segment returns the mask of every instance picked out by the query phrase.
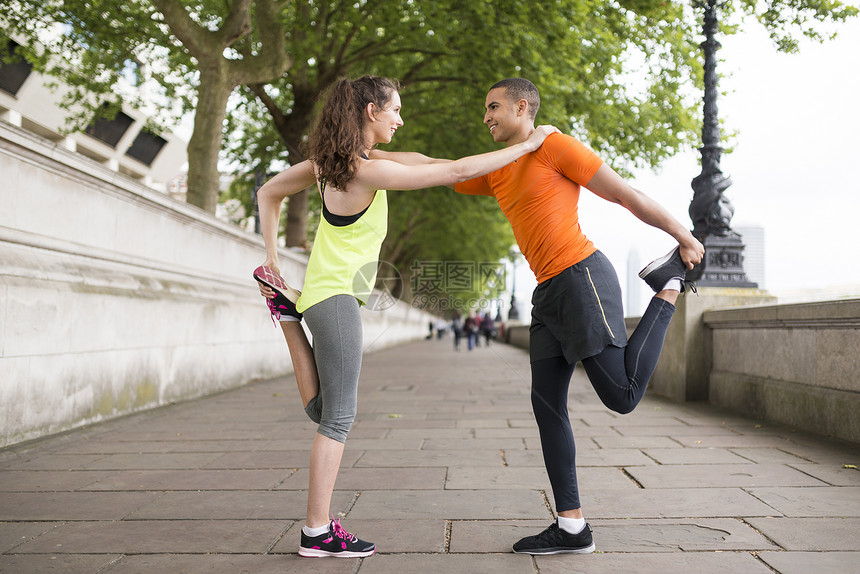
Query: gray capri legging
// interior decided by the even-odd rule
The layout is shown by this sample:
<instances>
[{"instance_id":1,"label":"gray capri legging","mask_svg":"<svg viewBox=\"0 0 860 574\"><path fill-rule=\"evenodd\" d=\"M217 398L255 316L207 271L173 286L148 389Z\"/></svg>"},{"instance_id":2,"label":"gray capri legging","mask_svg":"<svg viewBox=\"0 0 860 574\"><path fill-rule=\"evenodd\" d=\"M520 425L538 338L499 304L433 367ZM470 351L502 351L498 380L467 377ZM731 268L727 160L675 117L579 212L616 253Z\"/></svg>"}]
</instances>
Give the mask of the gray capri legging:
<instances>
[{"instance_id":1,"label":"gray capri legging","mask_svg":"<svg viewBox=\"0 0 860 574\"><path fill-rule=\"evenodd\" d=\"M362 326L358 300L353 296L344 294L331 297L308 308L302 314L313 336L313 350L319 378L320 388L318 395L311 400L305 408L306 413L315 422L319 423L318 433L339 442L344 443L355 417L357 406L357 390L362 358Z\"/></svg>"}]
</instances>

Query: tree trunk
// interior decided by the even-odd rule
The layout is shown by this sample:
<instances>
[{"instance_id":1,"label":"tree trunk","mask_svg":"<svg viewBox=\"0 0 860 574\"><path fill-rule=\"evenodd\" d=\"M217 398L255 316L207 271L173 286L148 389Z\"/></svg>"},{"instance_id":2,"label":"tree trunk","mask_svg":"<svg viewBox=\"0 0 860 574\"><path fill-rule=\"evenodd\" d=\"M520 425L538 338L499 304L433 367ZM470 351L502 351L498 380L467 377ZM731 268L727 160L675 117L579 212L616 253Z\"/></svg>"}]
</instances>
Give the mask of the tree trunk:
<instances>
[{"instance_id":1,"label":"tree trunk","mask_svg":"<svg viewBox=\"0 0 860 574\"><path fill-rule=\"evenodd\" d=\"M297 163L305 159L300 146L303 136L307 131L311 121L315 96L318 91L315 87L296 85L294 89L294 102L292 112L288 115L284 114L280 115L280 121L276 120L275 125L281 138L288 150L291 164ZM287 208L287 214L285 234L285 243L287 247L307 247L307 230L309 198L307 194L316 192L316 186L312 186L290 197Z\"/></svg>"},{"instance_id":2,"label":"tree trunk","mask_svg":"<svg viewBox=\"0 0 860 574\"><path fill-rule=\"evenodd\" d=\"M307 226L308 216L309 192L317 188L313 186L304 190L289 197L287 209L287 213L285 233L285 247L297 247L308 248Z\"/></svg>"},{"instance_id":3,"label":"tree trunk","mask_svg":"<svg viewBox=\"0 0 860 574\"><path fill-rule=\"evenodd\" d=\"M200 83L193 132L187 148L189 166L188 181L187 202L214 214L218 198L220 179L218 168L218 160L223 137L223 126L228 98L234 87L224 76L221 70L219 66L213 70L200 70Z\"/></svg>"}]
</instances>

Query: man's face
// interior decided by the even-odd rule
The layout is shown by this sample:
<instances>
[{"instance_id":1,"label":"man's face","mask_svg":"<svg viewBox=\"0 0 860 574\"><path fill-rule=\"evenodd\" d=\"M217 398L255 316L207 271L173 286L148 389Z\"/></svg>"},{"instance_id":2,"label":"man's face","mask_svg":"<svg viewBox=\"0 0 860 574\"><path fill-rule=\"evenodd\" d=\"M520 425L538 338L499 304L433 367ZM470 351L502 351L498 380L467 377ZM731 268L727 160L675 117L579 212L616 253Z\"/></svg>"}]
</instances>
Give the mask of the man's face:
<instances>
[{"instance_id":1,"label":"man's face","mask_svg":"<svg viewBox=\"0 0 860 574\"><path fill-rule=\"evenodd\" d=\"M489 91L486 98L484 122L488 125L491 134L495 142L506 142L517 132L518 124L522 117L518 112L518 103L509 97L505 88L496 88Z\"/></svg>"}]
</instances>

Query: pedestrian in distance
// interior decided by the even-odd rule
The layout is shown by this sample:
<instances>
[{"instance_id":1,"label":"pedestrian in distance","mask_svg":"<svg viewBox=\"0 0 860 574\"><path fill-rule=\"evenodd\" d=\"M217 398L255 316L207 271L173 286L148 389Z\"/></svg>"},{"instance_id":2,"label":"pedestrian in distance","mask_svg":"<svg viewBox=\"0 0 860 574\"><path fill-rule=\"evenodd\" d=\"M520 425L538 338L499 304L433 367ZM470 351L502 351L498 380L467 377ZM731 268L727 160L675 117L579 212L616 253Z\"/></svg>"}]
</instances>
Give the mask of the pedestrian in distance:
<instances>
[{"instance_id":1,"label":"pedestrian in distance","mask_svg":"<svg viewBox=\"0 0 860 574\"><path fill-rule=\"evenodd\" d=\"M333 85L309 138L307 160L291 166L265 183L258 192L261 226L266 248L265 260L253 273L272 315L279 322L291 356L302 403L308 416L319 425L311 448L307 511L298 554L307 557L364 557L375 553L375 545L347 532L330 512L331 498L348 433L355 418L362 351L362 331L359 308L367 302L374 285L380 248L387 231L387 190L408 190L453 184L491 172L539 148L547 135L559 131L551 126L540 126L529 138L507 148L454 161L432 159L417 153L380 151L375 146L389 143L402 124L399 86L394 80L366 75L355 80L341 79ZM309 259L302 293L291 287L279 276L277 238L282 200L315 184L322 200L323 213ZM304 320L313 336L312 348L300 322Z\"/></svg>"}]
</instances>

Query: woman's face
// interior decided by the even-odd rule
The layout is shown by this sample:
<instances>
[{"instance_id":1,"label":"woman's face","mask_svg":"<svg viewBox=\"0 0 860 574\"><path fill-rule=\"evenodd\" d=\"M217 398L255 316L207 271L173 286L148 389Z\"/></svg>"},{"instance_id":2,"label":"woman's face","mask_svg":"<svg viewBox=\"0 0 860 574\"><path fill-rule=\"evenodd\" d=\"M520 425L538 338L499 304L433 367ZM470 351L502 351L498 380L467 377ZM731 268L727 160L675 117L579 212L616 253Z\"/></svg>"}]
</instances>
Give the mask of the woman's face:
<instances>
[{"instance_id":1,"label":"woman's face","mask_svg":"<svg viewBox=\"0 0 860 574\"><path fill-rule=\"evenodd\" d=\"M393 137L396 130L404 123L400 115L401 105L401 100L398 91L392 91L389 101L385 104L384 108L374 107L373 119L371 126L374 138L374 144L385 143L389 143Z\"/></svg>"}]
</instances>

